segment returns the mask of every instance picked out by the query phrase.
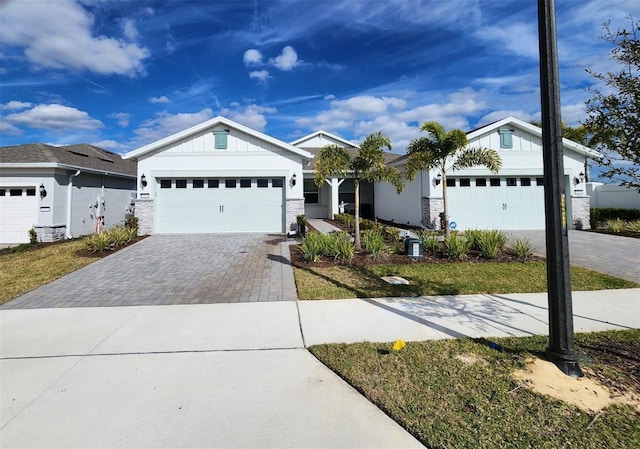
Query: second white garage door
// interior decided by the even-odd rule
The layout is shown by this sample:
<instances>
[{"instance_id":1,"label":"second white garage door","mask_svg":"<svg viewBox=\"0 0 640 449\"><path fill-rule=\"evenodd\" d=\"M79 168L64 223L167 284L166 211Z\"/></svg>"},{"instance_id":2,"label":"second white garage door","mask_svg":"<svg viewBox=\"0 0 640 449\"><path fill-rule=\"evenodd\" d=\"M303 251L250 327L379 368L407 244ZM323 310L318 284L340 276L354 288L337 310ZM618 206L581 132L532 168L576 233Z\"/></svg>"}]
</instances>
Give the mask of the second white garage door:
<instances>
[{"instance_id":1,"label":"second white garage door","mask_svg":"<svg viewBox=\"0 0 640 449\"><path fill-rule=\"evenodd\" d=\"M29 230L37 224L38 214L38 200L35 187L6 187L0 188L0 243L8 243L12 244L29 242Z\"/></svg>"},{"instance_id":2,"label":"second white garage door","mask_svg":"<svg viewBox=\"0 0 640 449\"><path fill-rule=\"evenodd\" d=\"M492 177L490 178L453 178L447 179L447 192L450 221L456 222L456 229L460 230L471 229L502 229L506 230L529 229L544 229L545 225L544 198L543 178L527 177Z\"/></svg>"},{"instance_id":3,"label":"second white garage door","mask_svg":"<svg viewBox=\"0 0 640 449\"><path fill-rule=\"evenodd\" d=\"M157 233L221 233L244 232L267 232L280 233L284 232L284 178L222 178L220 179L159 179L156 192L155 229Z\"/></svg>"}]
</instances>

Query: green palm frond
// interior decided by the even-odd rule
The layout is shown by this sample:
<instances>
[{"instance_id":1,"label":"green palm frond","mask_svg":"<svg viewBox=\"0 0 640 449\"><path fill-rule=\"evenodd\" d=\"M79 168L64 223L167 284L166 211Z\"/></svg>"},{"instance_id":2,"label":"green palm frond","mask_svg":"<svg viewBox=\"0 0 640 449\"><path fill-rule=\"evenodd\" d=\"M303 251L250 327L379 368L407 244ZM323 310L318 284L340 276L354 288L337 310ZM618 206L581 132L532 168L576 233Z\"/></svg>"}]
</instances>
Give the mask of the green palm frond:
<instances>
[{"instance_id":1,"label":"green palm frond","mask_svg":"<svg viewBox=\"0 0 640 449\"><path fill-rule=\"evenodd\" d=\"M349 154L346 149L336 145L327 145L319 152L315 166L314 182L319 187L323 186L324 180L328 177L336 176L339 177L346 177L351 169L351 159Z\"/></svg>"},{"instance_id":2,"label":"green palm frond","mask_svg":"<svg viewBox=\"0 0 640 449\"><path fill-rule=\"evenodd\" d=\"M455 162L452 167L454 170L458 170L481 166L488 168L492 173L497 174L503 164L500 156L495 150L486 148L470 148L460 152L457 157Z\"/></svg>"}]
</instances>

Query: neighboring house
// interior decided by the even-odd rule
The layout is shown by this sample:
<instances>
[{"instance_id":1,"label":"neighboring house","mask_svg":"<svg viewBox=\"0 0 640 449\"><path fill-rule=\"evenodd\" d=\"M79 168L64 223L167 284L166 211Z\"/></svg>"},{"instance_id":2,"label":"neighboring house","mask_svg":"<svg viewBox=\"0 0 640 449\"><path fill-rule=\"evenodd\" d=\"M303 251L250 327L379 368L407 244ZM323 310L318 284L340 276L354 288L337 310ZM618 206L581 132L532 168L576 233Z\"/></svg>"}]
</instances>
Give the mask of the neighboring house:
<instances>
[{"instance_id":1,"label":"neighboring house","mask_svg":"<svg viewBox=\"0 0 640 449\"><path fill-rule=\"evenodd\" d=\"M296 217L304 212L303 181L303 168L313 156L309 152L234 122L224 117L217 117L132 151L124 155L124 159L137 161L138 182L140 187L135 205L141 233L198 233L261 232L284 233L296 230Z\"/></svg>"},{"instance_id":2,"label":"neighboring house","mask_svg":"<svg viewBox=\"0 0 640 449\"><path fill-rule=\"evenodd\" d=\"M483 167L447 172L447 195L450 221L457 230L494 228L507 230L524 229L545 229L542 145L542 132L540 128L515 118L509 117L466 133L470 147L487 147L498 151L503 162L500 172L496 176ZM436 170L421 172L414 182L407 182L404 192L399 196L391 185L380 183L375 185L375 208L377 218L434 229L440 227L440 214L443 210L443 190ZM570 228L589 228L589 199L585 186L585 159L597 157L598 152L563 138L563 156L566 199L567 223ZM406 156L393 161L389 164L402 170Z\"/></svg>"},{"instance_id":3,"label":"neighboring house","mask_svg":"<svg viewBox=\"0 0 640 449\"><path fill-rule=\"evenodd\" d=\"M325 179L325 184L319 188L315 183L313 177L316 158L321 149L328 145L336 145L346 149L352 157L356 154L356 145L336 135L323 131L318 131L290 143L299 148L303 148L312 154L314 158L304 170L304 187L305 213L308 218L332 218L336 214L343 211L354 212L355 188L354 179L333 177ZM360 183L360 215L365 218L372 218L376 216L373 184L363 179ZM388 163L401 156L397 154L386 152L385 157Z\"/></svg>"},{"instance_id":4,"label":"neighboring house","mask_svg":"<svg viewBox=\"0 0 640 449\"><path fill-rule=\"evenodd\" d=\"M13 244L29 242L29 230L34 227L39 241L47 242L86 235L102 228L120 224L124 221L126 212L131 206L136 189L136 164L132 161L125 161L118 155L88 144L81 144L58 147L40 143L0 147L0 244Z\"/></svg>"}]
</instances>

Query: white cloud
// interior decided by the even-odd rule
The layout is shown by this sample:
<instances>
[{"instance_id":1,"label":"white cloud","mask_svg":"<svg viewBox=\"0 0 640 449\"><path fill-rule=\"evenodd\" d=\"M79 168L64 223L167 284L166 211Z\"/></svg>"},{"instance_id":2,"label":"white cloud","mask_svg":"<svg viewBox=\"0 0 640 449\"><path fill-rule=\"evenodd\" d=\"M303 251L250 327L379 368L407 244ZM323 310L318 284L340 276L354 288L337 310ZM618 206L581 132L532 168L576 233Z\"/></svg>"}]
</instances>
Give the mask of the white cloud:
<instances>
[{"instance_id":1,"label":"white cloud","mask_svg":"<svg viewBox=\"0 0 640 449\"><path fill-rule=\"evenodd\" d=\"M540 120L540 113L530 113L523 110L495 110L481 117L476 126L483 126L492 123L510 116L517 118L526 122L529 122L533 120Z\"/></svg>"},{"instance_id":2,"label":"white cloud","mask_svg":"<svg viewBox=\"0 0 640 449\"><path fill-rule=\"evenodd\" d=\"M243 59L244 62L246 66L253 65L261 64L262 62L262 55L259 50L254 49L250 49L244 52Z\"/></svg>"},{"instance_id":3,"label":"white cloud","mask_svg":"<svg viewBox=\"0 0 640 449\"><path fill-rule=\"evenodd\" d=\"M506 25L481 27L475 34L477 38L495 44L495 49L501 49L505 48L510 50L517 55L535 59L539 58L537 23L513 23ZM501 55L499 51L495 55L497 64L500 60L502 55Z\"/></svg>"},{"instance_id":4,"label":"white cloud","mask_svg":"<svg viewBox=\"0 0 640 449\"><path fill-rule=\"evenodd\" d=\"M106 139L108 140L103 140L96 142L91 143L91 145L97 146L97 147L117 152L124 151L131 149L128 145L114 140Z\"/></svg>"},{"instance_id":5,"label":"white cloud","mask_svg":"<svg viewBox=\"0 0 640 449\"><path fill-rule=\"evenodd\" d=\"M245 106L243 110L237 103L232 103L230 108L225 108L221 111L221 115L229 118L252 129L262 132L264 131L267 122L265 114L272 114L277 112L276 108L260 106L253 104Z\"/></svg>"},{"instance_id":6,"label":"white cloud","mask_svg":"<svg viewBox=\"0 0 640 449\"><path fill-rule=\"evenodd\" d=\"M32 106L32 103L28 102L14 101L10 101L3 105L2 104L2 109L13 110L19 110L28 108Z\"/></svg>"},{"instance_id":7,"label":"white cloud","mask_svg":"<svg viewBox=\"0 0 640 449\"><path fill-rule=\"evenodd\" d=\"M134 19L127 18L122 21L121 25L122 27L123 33L129 40L134 41L140 36L136 28Z\"/></svg>"},{"instance_id":8,"label":"white cloud","mask_svg":"<svg viewBox=\"0 0 640 449\"><path fill-rule=\"evenodd\" d=\"M333 94L328 94L323 97L323 99L328 101L333 100L337 97Z\"/></svg>"},{"instance_id":9,"label":"white cloud","mask_svg":"<svg viewBox=\"0 0 640 449\"><path fill-rule=\"evenodd\" d=\"M192 113L185 113L171 114L165 111L156 114L155 118L146 121L141 124L139 128L134 131L135 136L133 144L141 146L171 135L206 121L213 117L213 111L209 108L205 108L198 112Z\"/></svg>"},{"instance_id":10,"label":"white cloud","mask_svg":"<svg viewBox=\"0 0 640 449\"><path fill-rule=\"evenodd\" d=\"M1 120L0 123L0 134L10 136L17 136L23 134L23 131L16 127L10 124L3 120Z\"/></svg>"},{"instance_id":11,"label":"white cloud","mask_svg":"<svg viewBox=\"0 0 640 449\"><path fill-rule=\"evenodd\" d=\"M95 37L92 30L94 17L75 0L42 0L35 5L31 2L19 1L5 3L0 18L0 39L5 47L17 47L24 48L24 56L37 67L86 71L108 75L115 74L133 77L145 73L144 60L150 56L148 49L120 39L101 35ZM128 26L128 32L132 33L134 29Z\"/></svg>"},{"instance_id":12,"label":"white cloud","mask_svg":"<svg viewBox=\"0 0 640 449\"><path fill-rule=\"evenodd\" d=\"M166 104L171 103L167 96L162 96L158 97L153 97L149 98L149 102L153 104Z\"/></svg>"},{"instance_id":13,"label":"white cloud","mask_svg":"<svg viewBox=\"0 0 640 449\"><path fill-rule=\"evenodd\" d=\"M283 71L289 71L299 64L298 59L297 53L294 48L290 46L283 47L282 54L271 60L272 64L277 68Z\"/></svg>"},{"instance_id":14,"label":"white cloud","mask_svg":"<svg viewBox=\"0 0 640 449\"><path fill-rule=\"evenodd\" d=\"M41 104L23 112L6 115L3 120L9 123L34 128L60 131L59 130L79 129L90 130L100 128L104 126L99 120L92 119L87 112L73 108L57 104Z\"/></svg>"},{"instance_id":15,"label":"white cloud","mask_svg":"<svg viewBox=\"0 0 640 449\"><path fill-rule=\"evenodd\" d=\"M249 77L252 79L257 79L260 81L265 82L269 77L269 72L265 70L261 70L259 71L253 71L249 73Z\"/></svg>"},{"instance_id":16,"label":"white cloud","mask_svg":"<svg viewBox=\"0 0 640 449\"><path fill-rule=\"evenodd\" d=\"M129 126L129 122L132 116L131 114L127 113L112 113L107 116L110 118L116 119L118 121L118 125L122 127L126 127Z\"/></svg>"}]
</instances>

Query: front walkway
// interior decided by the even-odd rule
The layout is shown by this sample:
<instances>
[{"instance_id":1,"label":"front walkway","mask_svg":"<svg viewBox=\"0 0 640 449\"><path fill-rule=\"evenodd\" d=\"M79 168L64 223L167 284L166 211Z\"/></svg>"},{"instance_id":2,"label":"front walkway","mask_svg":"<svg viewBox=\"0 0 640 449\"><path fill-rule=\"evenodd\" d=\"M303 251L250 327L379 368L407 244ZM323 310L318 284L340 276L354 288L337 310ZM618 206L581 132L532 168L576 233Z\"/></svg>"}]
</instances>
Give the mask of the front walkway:
<instances>
[{"instance_id":1,"label":"front walkway","mask_svg":"<svg viewBox=\"0 0 640 449\"><path fill-rule=\"evenodd\" d=\"M262 234L199 234L195 235L154 235L9 302L1 308L99 307L114 306L195 304L297 300L297 294L290 263L288 246L283 236Z\"/></svg>"}]
</instances>

